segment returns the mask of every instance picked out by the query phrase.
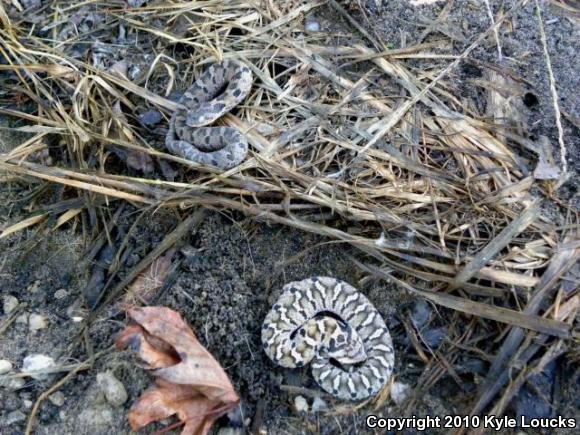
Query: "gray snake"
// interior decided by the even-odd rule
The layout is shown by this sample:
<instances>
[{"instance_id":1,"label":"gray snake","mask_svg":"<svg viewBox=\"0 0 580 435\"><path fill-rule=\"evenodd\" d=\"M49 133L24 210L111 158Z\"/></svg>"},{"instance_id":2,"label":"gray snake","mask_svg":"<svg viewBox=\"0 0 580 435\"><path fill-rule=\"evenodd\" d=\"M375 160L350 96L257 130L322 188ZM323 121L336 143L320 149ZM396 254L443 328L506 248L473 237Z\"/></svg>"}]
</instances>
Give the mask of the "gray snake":
<instances>
[{"instance_id":1,"label":"gray snake","mask_svg":"<svg viewBox=\"0 0 580 435\"><path fill-rule=\"evenodd\" d=\"M294 368L311 363L312 373L317 383L327 392L341 399L350 400L362 400L375 395L385 386L392 374L394 362L394 352L390 334L380 314L365 296L347 283L330 277L313 277L285 285L279 298L265 318L262 329L262 343L265 352L270 359L283 367Z\"/></svg>"},{"instance_id":2,"label":"gray snake","mask_svg":"<svg viewBox=\"0 0 580 435\"><path fill-rule=\"evenodd\" d=\"M178 102L179 108L174 112L170 121L165 143L167 149L172 153L191 161L216 167L223 170L230 169L238 165L245 159L248 149L247 138L239 131L230 127L206 127L230 111L246 98L252 87L253 79L251 70L246 66L233 61L224 61L223 63L211 65L184 94Z\"/></svg>"}]
</instances>

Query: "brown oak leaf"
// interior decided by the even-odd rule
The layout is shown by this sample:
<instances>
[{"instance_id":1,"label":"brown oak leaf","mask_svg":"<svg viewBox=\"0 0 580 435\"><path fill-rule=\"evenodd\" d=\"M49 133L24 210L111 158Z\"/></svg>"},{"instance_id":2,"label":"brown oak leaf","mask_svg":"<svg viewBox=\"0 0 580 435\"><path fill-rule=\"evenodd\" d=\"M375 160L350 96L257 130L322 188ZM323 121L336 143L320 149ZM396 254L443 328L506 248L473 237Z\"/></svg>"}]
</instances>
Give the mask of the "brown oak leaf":
<instances>
[{"instance_id":1,"label":"brown oak leaf","mask_svg":"<svg viewBox=\"0 0 580 435\"><path fill-rule=\"evenodd\" d=\"M162 420L176 414L184 425L182 435L204 435L208 433L215 420L238 405L240 399L224 370L211 354L203 347L179 313L164 307L129 308L128 315L138 324L127 327L117 339L116 345L118 349L132 348L157 378L156 385L146 390L129 411L129 421L133 430L138 430L152 422Z\"/></svg>"}]
</instances>

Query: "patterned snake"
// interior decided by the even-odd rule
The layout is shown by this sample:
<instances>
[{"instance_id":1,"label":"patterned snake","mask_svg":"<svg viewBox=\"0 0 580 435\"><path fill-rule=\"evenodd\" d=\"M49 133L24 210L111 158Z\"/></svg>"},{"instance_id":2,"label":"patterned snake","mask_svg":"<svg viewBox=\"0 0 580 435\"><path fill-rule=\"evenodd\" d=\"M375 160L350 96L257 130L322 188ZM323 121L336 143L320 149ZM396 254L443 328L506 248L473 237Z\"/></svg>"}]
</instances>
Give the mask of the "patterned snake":
<instances>
[{"instance_id":1,"label":"patterned snake","mask_svg":"<svg viewBox=\"0 0 580 435\"><path fill-rule=\"evenodd\" d=\"M265 352L272 361L284 367L292 368L303 366L312 361L312 374L319 385L330 394L345 400L362 400L375 395L383 388L392 374L394 363L394 352L390 334L380 314L367 298L348 283L329 277L314 277L286 284L279 299L265 318L262 329L262 342Z\"/></svg>"},{"instance_id":2,"label":"patterned snake","mask_svg":"<svg viewBox=\"0 0 580 435\"><path fill-rule=\"evenodd\" d=\"M200 77L184 94L178 102L180 106L173 114L170 122L165 144L168 150L172 153L194 162L212 166L225 170L232 168L240 164L246 156L248 149L248 143L243 134L234 128L226 127L203 127L215 121L238 105L248 94L252 86L253 80L252 72L248 67L233 61L226 61L222 63L210 66Z\"/></svg>"}]
</instances>

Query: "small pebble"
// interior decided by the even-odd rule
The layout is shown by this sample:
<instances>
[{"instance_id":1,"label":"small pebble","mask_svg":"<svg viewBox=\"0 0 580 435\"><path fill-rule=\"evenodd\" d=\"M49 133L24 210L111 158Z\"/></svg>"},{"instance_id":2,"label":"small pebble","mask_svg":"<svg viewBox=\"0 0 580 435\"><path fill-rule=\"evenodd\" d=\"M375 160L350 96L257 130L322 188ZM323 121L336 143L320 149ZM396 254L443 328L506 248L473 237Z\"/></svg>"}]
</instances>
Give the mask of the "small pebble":
<instances>
[{"instance_id":1,"label":"small pebble","mask_svg":"<svg viewBox=\"0 0 580 435\"><path fill-rule=\"evenodd\" d=\"M312 404L312 412L319 412L328 410L328 406L326 402L321 398L319 397L315 397Z\"/></svg>"},{"instance_id":2,"label":"small pebble","mask_svg":"<svg viewBox=\"0 0 580 435\"><path fill-rule=\"evenodd\" d=\"M304 413L308 412L309 407L307 402L305 398L302 396L296 396L294 400L294 404L295 410L299 413Z\"/></svg>"},{"instance_id":3,"label":"small pebble","mask_svg":"<svg viewBox=\"0 0 580 435\"><path fill-rule=\"evenodd\" d=\"M21 388L25 385L26 381L22 378L11 378L13 379L8 379L0 381L0 387L3 387L9 390L17 390Z\"/></svg>"},{"instance_id":4,"label":"small pebble","mask_svg":"<svg viewBox=\"0 0 580 435\"><path fill-rule=\"evenodd\" d=\"M394 403L400 406L406 399L408 397L409 385L399 382L394 382L391 389L391 397Z\"/></svg>"},{"instance_id":5,"label":"small pebble","mask_svg":"<svg viewBox=\"0 0 580 435\"><path fill-rule=\"evenodd\" d=\"M15 297L11 295L6 295L3 299L3 310L5 315L7 315L11 313L18 307L19 303L18 299Z\"/></svg>"},{"instance_id":6,"label":"small pebble","mask_svg":"<svg viewBox=\"0 0 580 435\"><path fill-rule=\"evenodd\" d=\"M6 360L0 360L0 375L3 375L10 372L12 370L13 366L13 365L10 361Z\"/></svg>"},{"instance_id":7,"label":"small pebble","mask_svg":"<svg viewBox=\"0 0 580 435\"><path fill-rule=\"evenodd\" d=\"M242 434L242 430L240 428L224 427L218 431L218 435L240 435Z\"/></svg>"},{"instance_id":8,"label":"small pebble","mask_svg":"<svg viewBox=\"0 0 580 435\"><path fill-rule=\"evenodd\" d=\"M25 399L22 401L24 408L29 409L31 409L32 408L34 403L33 401L28 399Z\"/></svg>"},{"instance_id":9,"label":"small pebble","mask_svg":"<svg viewBox=\"0 0 580 435\"><path fill-rule=\"evenodd\" d=\"M16 423L22 422L26 420L26 414L19 410L15 410L17 411L10 412L5 418L3 422L3 425L8 426L12 425Z\"/></svg>"},{"instance_id":10,"label":"small pebble","mask_svg":"<svg viewBox=\"0 0 580 435\"><path fill-rule=\"evenodd\" d=\"M58 407L61 407L64 403L66 398L63 392L57 391L49 396L48 398L51 403Z\"/></svg>"},{"instance_id":11,"label":"small pebble","mask_svg":"<svg viewBox=\"0 0 580 435\"><path fill-rule=\"evenodd\" d=\"M113 374L112 372L108 371L107 372L97 373L97 382L104 394L106 399L111 405L116 406L120 406L124 404L128 399L128 395L124 386Z\"/></svg>"},{"instance_id":12,"label":"small pebble","mask_svg":"<svg viewBox=\"0 0 580 435\"><path fill-rule=\"evenodd\" d=\"M68 295L68 291L65 289L64 288L57 290L54 294L54 298L57 300L61 300L67 297Z\"/></svg>"},{"instance_id":13,"label":"small pebble","mask_svg":"<svg viewBox=\"0 0 580 435\"><path fill-rule=\"evenodd\" d=\"M26 372L35 371L39 371L46 370L56 365L53 358L45 355L39 354L33 354L25 357L23 361L23 366L22 370ZM31 375L32 378L38 380L45 380L50 377L50 373L40 373Z\"/></svg>"},{"instance_id":14,"label":"small pebble","mask_svg":"<svg viewBox=\"0 0 580 435\"><path fill-rule=\"evenodd\" d=\"M29 328L31 332L35 332L44 329L48 328L48 322L46 317L42 315L33 313L32 315L31 313L28 320L29 324Z\"/></svg>"},{"instance_id":15,"label":"small pebble","mask_svg":"<svg viewBox=\"0 0 580 435\"><path fill-rule=\"evenodd\" d=\"M66 309L66 313L73 321L77 323L80 322L84 320L87 311L82 308L80 302L79 303L80 299L79 300L74 302Z\"/></svg>"},{"instance_id":16,"label":"small pebble","mask_svg":"<svg viewBox=\"0 0 580 435\"><path fill-rule=\"evenodd\" d=\"M312 20L313 21L307 21L305 24L305 30L311 32L319 32L321 29L320 23L316 21Z\"/></svg>"}]
</instances>

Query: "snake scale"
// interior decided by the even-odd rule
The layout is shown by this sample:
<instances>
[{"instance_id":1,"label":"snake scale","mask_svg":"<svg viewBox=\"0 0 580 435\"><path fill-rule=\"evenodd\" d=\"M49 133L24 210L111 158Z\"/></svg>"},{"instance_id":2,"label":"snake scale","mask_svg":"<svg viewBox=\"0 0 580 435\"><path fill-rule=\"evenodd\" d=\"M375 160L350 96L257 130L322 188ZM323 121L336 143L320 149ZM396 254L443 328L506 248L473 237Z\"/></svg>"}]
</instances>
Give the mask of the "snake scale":
<instances>
[{"instance_id":1,"label":"snake scale","mask_svg":"<svg viewBox=\"0 0 580 435\"><path fill-rule=\"evenodd\" d=\"M170 152L191 161L216 167L223 170L230 169L238 165L245 159L248 149L247 139L240 131L229 127L206 127L231 110L246 98L252 87L253 77L251 70L246 66L234 61L224 61L223 63L211 65L193 84L178 101L179 107L173 114L169 124L169 128L166 138L165 145Z\"/></svg>"},{"instance_id":2,"label":"snake scale","mask_svg":"<svg viewBox=\"0 0 580 435\"><path fill-rule=\"evenodd\" d=\"M272 361L286 368L301 367L311 362L312 374L319 385L327 392L343 400L362 400L375 395L383 388L392 374L394 363L394 352L390 334L380 314L365 296L347 283L330 277L314 277L289 283L283 287L281 295L267 315L262 326L262 342L265 352Z\"/></svg>"}]
</instances>

